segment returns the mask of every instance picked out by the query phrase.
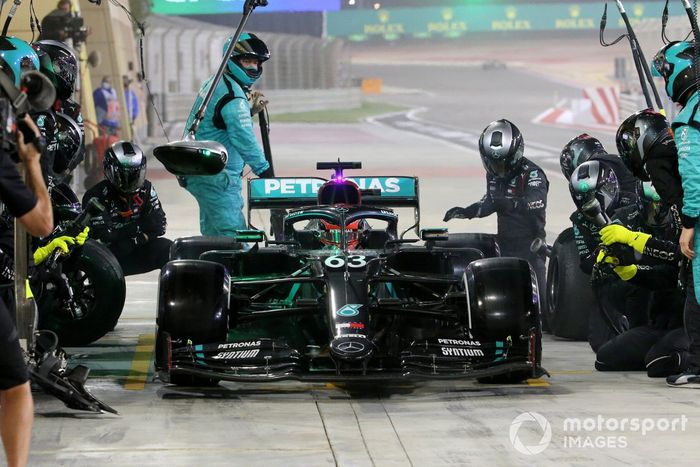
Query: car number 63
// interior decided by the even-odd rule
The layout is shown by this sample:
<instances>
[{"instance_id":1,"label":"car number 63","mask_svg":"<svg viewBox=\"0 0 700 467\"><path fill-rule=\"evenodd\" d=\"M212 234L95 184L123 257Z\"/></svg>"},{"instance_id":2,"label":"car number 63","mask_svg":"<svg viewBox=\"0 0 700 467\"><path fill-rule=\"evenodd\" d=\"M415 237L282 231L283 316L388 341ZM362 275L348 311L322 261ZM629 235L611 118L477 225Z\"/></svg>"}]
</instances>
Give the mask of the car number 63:
<instances>
[{"instance_id":1,"label":"car number 63","mask_svg":"<svg viewBox=\"0 0 700 467\"><path fill-rule=\"evenodd\" d=\"M358 269L363 268L367 265L366 257L361 255L352 255L347 257L347 262L345 257L336 255L328 257L324 262L325 266L329 268L344 268L347 263L348 268L354 268Z\"/></svg>"}]
</instances>

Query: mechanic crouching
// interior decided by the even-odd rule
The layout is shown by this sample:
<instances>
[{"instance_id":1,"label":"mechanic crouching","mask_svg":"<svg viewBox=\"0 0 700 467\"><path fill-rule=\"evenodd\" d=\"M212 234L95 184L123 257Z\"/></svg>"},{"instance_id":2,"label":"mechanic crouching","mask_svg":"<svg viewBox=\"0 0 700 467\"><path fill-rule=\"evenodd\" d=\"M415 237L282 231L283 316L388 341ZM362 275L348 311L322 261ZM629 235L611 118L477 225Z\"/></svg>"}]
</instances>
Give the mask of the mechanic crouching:
<instances>
[{"instance_id":1,"label":"mechanic crouching","mask_svg":"<svg viewBox=\"0 0 700 467\"><path fill-rule=\"evenodd\" d=\"M453 207L446 212L443 220L482 218L497 213L497 238L502 256L523 258L529 262L536 274L539 288L540 305L544 309L546 276L545 271L545 258L531 251L530 247L535 239L545 239L546 206L549 183L543 170L531 161L524 157L524 142L520 130L512 123L504 118L490 123L482 133L479 140L479 150L486 173L487 191L481 200L466 207Z\"/></svg>"},{"instance_id":2,"label":"mechanic crouching","mask_svg":"<svg viewBox=\"0 0 700 467\"><path fill-rule=\"evenodd\" d=\"M682 297L676 290L678 267L672 260L674 253L658 253L659 249L672 250L678 234L678 223L669 205L662 202L650 186L644 191L651 198L626 205L620 202L619 186L614 171L597 160L582 164L575 170L571 180L572 193L582 215L588 219L588 224L579 225L578 233L584 241L580 245L596 257L592 280L598 308L590 317L589 341L596 354L596 368L601 371L616 371L647 370L649 376L666 376L677 370L686 355L687 343L680 328L681 321ZM591 208L591 201L601 207L597 210ZM599 235L603 247L595 247Z\"/></svg>"},{"instance_id":3,"label":"mechanic crouching","mask_svg":"<svg viewBox=\"0 0 700 467\"><path fill-rule=\"evenodd\" d=\"M141 274L155 269L159 269L169 260L169 251L172 241L162 237L166 230L166 217L154 187L146 178L146 170L147 160L142 150L136 144L121 141L112 145L106 153L104 159L104 173L106 180L101 181L86 192L82 201L84 207L95 197L106 209L101 215L92 218L90 236L106 244L118 260L125 275Z\"/></svg>"}]
</instances>

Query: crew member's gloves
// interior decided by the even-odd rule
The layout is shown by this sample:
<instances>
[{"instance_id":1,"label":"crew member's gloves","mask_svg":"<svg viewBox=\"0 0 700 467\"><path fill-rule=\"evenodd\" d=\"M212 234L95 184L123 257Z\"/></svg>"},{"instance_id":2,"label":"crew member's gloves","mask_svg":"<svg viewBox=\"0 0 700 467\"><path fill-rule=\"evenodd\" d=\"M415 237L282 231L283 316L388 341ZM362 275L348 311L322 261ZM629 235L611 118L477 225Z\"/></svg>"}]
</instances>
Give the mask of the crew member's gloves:
<instances>
[{"instance_id":1,"label":"crew member's gloves","mask_svg":"<svg viewBox=\"0 0 700 467\"><path fill-rule=\"evenodd\" d=\"M624 281L628 281L633 278L636 274L638 269L637 265L633 265L623 266L618 266L613 268L614 272Z\"/></svg>"},{"instance_id":2,"label":"crew member's gloves","mask_svg":"<svg viewBox=\"0 0 700 467\"><path fill-rule=\"evenodd\" d=\"M68 253L70 246L76 243L74 237L62 236L52 240L46 245L37 249L34 253L34 262L36 266L44 262L57 247L64 253Z\"/></svg>"},{"instance_id":3,"label":"crew member's gloves","mask_svg":"<svg viewBox=\"0 0 700 467\"><path fill-rule=\"evenodd\" d=\"M257 91L251 91L248 95L248 99L250 104L251 110L251 116L254 116L263 110L269 102L261 92Z\"/></svg>"},{"instance_id":4,"label":"crew member's gloves","mask_svg":"<svg viewBox=\"0 0 700 467\"><path fill-rule=\"evenodd\" d=\"M259 174L258 175L259 178L274 178L275 176L273 168L271 166Z\"/></svg>"},{"instance_id":5,"label":"crew member's gloves","mask_svg":"<svg viewBox=\"0 0 700 467\"><path fill-rule=\"evenodd\" d=\"M78 246L82 246L85 242L87 240L90 229L89 227L85 227L83 231L75 237L75 242Z\"/></svg>"},{"instance_id":6,"label":"crew member's gloves","mask_svg":"<svg viewBox=\"0 0 700 467\"><path fill-rule=\"evenodd\" d=\"M638 266L634 264L626 265L619 265L620 261L617 257L608 255L606 252L601 250L598 254L596 261L598 263L610 264L614 266L613 270L623 281L627 281L633 278L636 274L638 270Z\"/></svg>"},{"instance_id":7,"label":"crew member's gloves","mask_svg":"<svg viewBox=\"0 0 700 467\"><path fill-rule=\"evenodd\" d=\"M474 218L478 214L479 206L477 205L472 205L465 208L459 207L454 207L448 210L445 214L443 221L446 222L452 219L470 219Z\"/></svg>"},{"instance_id":8,"label":"crew member's gloves","mask_svg":"<svg viewBox=\"0 0 700 467\"><path fill-rule=\"evenodd\" d=\"M643 253L646 244L651 235L641 232L634 232L621 225L616 224L612 224L601 229L600 234L601 241L603 245L610 245L614 243L620 243L630 245L636 252Z\"/></svg>"},{"instance_id":9,"label":"crew member's gloves","mask_svg":"<svg viewBox=\"0 0 700 467\"><path fill-rule=\"evenodd\" d=\"M37 249L34 253L34 262L36 266L44 262L48 257L56 248L60 248L64 254L69 252L69 246L75 245L82 246L88 237L89 227L85 227L83 231L75 237L65 236L58 237L52 240L46 245Z\"/></svg>"}]
</instances>

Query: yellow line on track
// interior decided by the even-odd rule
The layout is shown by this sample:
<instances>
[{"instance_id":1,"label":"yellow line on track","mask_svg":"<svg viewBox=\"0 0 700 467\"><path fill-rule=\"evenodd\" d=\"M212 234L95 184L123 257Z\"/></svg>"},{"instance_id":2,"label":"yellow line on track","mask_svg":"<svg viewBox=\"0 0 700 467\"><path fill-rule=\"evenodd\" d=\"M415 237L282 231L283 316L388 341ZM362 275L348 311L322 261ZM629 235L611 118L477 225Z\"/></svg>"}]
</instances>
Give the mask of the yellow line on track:
<instances>
[{"instance_id":1,"label":"yellow line on track","mask_svg":"<svg viewBox=\"0 0 700 467\"><path fill-rule=\"evenodd\" d=\"M138 342L136 347L129 374L123 387L127 390L144 390L153 356L155 340L155 335L152 333L139 335Z\"/></svg>"},{"instance_id":2,"label":"yellow line on track","mask_svg":"<svg viewBox=\"0 0 700 467\"><path fill-rule=\"evenodd\" d=\"M528 379L526 383L530 386L541 387L549 387L550 383L542 378L539 378L535 379Z\"/></svg>"}]
</instances>

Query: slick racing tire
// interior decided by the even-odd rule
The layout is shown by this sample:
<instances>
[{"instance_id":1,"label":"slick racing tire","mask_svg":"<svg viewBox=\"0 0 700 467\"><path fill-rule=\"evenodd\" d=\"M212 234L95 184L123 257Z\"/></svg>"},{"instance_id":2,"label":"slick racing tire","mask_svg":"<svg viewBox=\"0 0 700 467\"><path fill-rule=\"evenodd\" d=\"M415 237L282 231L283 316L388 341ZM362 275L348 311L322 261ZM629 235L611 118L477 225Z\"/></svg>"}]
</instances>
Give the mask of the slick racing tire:
<instances>
[{"instance_id":1,"label":"slick racing tire","mask_svg":"<svg viewBox=\"0 0 700 467\"><path fill-rule=\"evenodd\" d=\"M448 233L448 240L437 241L433 244L437 247L448 248L473 248L481 251L485 258L500 257L500 250L495 235L491 234L475 233Z\"/></svg>"},{"instance_id":2,"label":"slick racing tire","mask_svg":"<svg viewBox=\"0 0 700 467\"><path fill-rule=\"evenodd\" d=\"M184 237L175 239L170 247L169 260L198 259L202 253L212 250L241 250L242 244L229 237L217 237L194 236L190 237Z\"/></svg>"},{"instance_id":3,"label":"slick racing tire","mask_svg":"<svg viewBox=\"0 0 700 467\"><path fill-rule=\"evenodd\" d=\"M511 339L513 343L510 353L517 352L525 360L529 358L530 333L534 330L536 337L535 359L538 365L541 359L541 329L538 305L534 299L531 268L525 260L513 258L489 258L471 263L466 271L469 305L466 320L475 338L487 341ZM477 379L485 383L514 383L522 381L533 374L529 371L519 371L501 375Z\"/></svg>"},{"instance_id":4,"label":"slick racing tire","mask_svg":"<svg viewBox=\"0 0 700 467\"><path fill-rule=\"evenodd\" d=\"M81 255L71 259L63 266L62 271L67 278L73 292L73 302L82 315L78 318L63 301L57 299L54 292L45 289L41 292L37 301L39 322L39 329L50 330L56 333L62 346L84 346L96 341L114 329L122 312L125 300L126 284L121 266L109 249L98 242L88 239L82 247Z\"/></svg>"},{"instance_id":5,"label":"slick racing tire","mask_svg":"<svg viewBox=\"0 0 700 467\"><path fill-rule=\"evenodd\" d=\"M569 228L563 231L554 243L550 257L547 275L546 300L547 308L545 312L547 321L552 334L558 337L582 341L587 340L589 316L592 310L597 310L590 282L590 277L579 268L580 260L574 238L573 229Z\"/></svg>"},{"instance_id":6,"label":"slick racing tire","mask_svg":"<svg viewBox=\"0 0 700 467\"><path fill-rule=\"evenodd\" d=\"M162 268L160 277L157 322L156 351L156 370L168 370L170 349L167 341L171 341L173 349L184 346L190 341L192 345L222 342L226 340L228 328L229 308L229 279L224 266L215 262L196 260L179 260L169 262ZM218 384L218 379L197 377L188 375L170 374L170 382L177 385L194 386L209 386Z\"/></svg>"}]
</instances>

